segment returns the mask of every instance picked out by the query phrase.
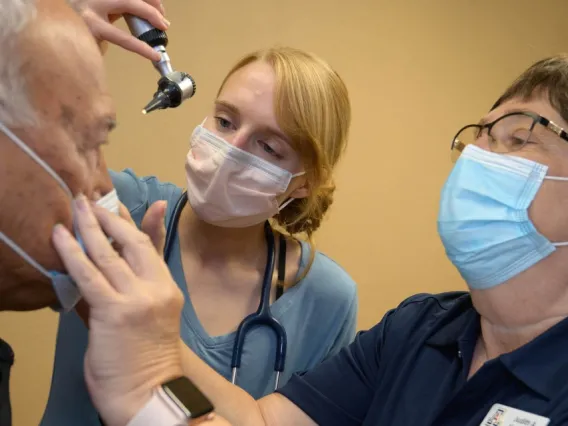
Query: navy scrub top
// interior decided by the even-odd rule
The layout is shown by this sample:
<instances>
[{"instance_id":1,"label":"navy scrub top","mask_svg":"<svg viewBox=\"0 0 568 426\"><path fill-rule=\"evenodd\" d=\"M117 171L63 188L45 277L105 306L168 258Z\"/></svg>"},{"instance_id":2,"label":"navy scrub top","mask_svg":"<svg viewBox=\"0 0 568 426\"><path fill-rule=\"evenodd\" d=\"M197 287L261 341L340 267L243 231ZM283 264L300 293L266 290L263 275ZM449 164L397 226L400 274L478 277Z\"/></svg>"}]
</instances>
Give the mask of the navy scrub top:
<instances>
[{"instance_id":1,"label":"navy scrub top","mask_svg":"<svg viewBox=\"0 0 568 426\"><path fill-rule=\"evenodd\" d=\"M279 392L299 407L318 424L329 426L423 426L479 426L494 404L500 404L550 418L549 426L568 425L568 318L562 321L532 341L514 351L487 362L467 381L475 345L480 332L480 320L468 293L454 292L437 295L417 295L406 300L397 308L388 312L381 322L369 331L360 332L352 344L311 371L295 375Z\"/></svg>"}]
</instances>

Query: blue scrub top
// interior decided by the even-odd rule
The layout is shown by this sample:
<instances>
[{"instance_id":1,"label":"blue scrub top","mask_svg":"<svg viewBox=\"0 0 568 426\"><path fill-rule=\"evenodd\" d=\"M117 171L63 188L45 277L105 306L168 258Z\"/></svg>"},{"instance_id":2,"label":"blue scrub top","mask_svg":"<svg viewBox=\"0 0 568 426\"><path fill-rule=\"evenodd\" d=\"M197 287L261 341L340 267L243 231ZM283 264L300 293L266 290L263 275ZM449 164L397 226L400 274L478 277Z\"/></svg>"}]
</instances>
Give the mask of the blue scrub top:
<instances>
[{"instance_id":1,"label":"blue scrub top","mask_svg":"<svg viewBox=\"0 0 568 426\"><path fill-rule=\"evenodd\" d=\"M409 298L397 308L388 312L381 322L369 331L359 333L353 344L308 373L294 375L287 385L278 391L292 401L319 425L336 426L479 426L495 403L551 418L550 426L568 425L568 319L562 321L534 340L512 352L487 362L467 381L474 348L480 332L480 319L472 304L468 293L456 292L437 295L419 295Z\"/></svg>"},{"instance_id":2,"label":"blue scrub top","mask_svg":"<svg viewBox=\"0 0 568 426\"><path fill-rule=\"evenodd\" d=\"M357 295L355 284L348 274L334 261L320 252L316 252L314 263L305 278L284 293L271 307L272 312L287 331L287 355L285 369L281 377L280 385L287 382L294 372L311 369L354 340L356 327ZM74 311L60 316L56 348L53 378L48 402L41 426L99 425L97 414L91 402L83 377L83 360L87 344L87 329ZM202 326L196 314L188 292L180 254L179 240L176 235L168 264L173 277L184 293L185 301L181 318L181 338L196 354L215 370L230 381L231 375L231 361L235 332L219 336L210 336ZM257 399L273 391L275 382L274 361L276 350L276 339L272 330L266 327L259 327L247 334L243 350L241 367L238 373L237 384ZM168 200L166 222L169 223L175 205L182 193L182 189L170 183L161 182L153 176L139 178L130 170L120 173L110 172L120 199L129 210L135 222L139 225L149 206L158 200ZM303 242L299 274L307 266L311 247Z\"/></svg>"}]
</instances>

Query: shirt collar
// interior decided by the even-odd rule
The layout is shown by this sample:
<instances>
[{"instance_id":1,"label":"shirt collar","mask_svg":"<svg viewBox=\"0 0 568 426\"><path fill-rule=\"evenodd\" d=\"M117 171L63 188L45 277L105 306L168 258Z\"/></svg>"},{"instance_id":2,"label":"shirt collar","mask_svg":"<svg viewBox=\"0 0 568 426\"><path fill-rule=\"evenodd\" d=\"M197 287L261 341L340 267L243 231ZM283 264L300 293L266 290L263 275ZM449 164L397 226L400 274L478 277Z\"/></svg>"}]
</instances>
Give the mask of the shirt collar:
<instances>
[{"instance_id":1,"label":"shirt collar","mask_svg":"<svg viewBox=\"0 0 568 426\"><path fill-rule=\"evenodd\" d=\"M514 351L500 357L501 361L513 375L535 391L548 399L553 399L568 382L568 357L564 355L568 353L568 318L566 318L533 340Z\"/></svg>"},{"instance_id":2,"label":"shirt collar","mask_svg":"<svg viewBox=\"0 0 568 426\"><path fill-rule=\"evenodd\" d=\"M566 318L530 342L514 351L499 357L503 365L518 379L531 389L548 399L553 399L568 382L568 357L558 355L568 353L568 318ZM451 346L457 349L465 343L464 347L471 347L472 352L480 332L480 319L471 302L469 294L459 299L450 309L437 313L439 325L426 341L428 345L436 347L446 347Z\"/></svg>"},{"instance_id":3,"label":"shirt collar","mask_svg":"<svg viewBox=\"0 0 568 426\"><path fill-rule=\"evenodd\" d=\"M437 347L452 346L457 346L459 342L468 341L476 341L479 334L479 315L473 307L469 293L464 295L460 298L447 310L442 310L437 314L438 318L438 325L426 341L426 344Z\"/></svg>"}]
</instances>

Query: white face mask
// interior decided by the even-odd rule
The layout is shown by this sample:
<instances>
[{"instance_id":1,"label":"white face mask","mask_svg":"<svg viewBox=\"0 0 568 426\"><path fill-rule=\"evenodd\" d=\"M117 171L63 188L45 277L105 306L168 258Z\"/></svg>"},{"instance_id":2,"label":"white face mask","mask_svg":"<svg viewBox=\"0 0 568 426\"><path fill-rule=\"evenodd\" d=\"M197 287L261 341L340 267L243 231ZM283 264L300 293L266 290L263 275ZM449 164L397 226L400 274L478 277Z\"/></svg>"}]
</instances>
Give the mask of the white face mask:
<instances>
[{"instance_id":1,"label":"white face mask","mask_svg":"<svg viewBox=\"0 0 568 426\"><path fill-rule=\"evenodd\" d=\"M53 270L48 270L42 266L12 240L0 231L0 239L29 264L45 276L50 279L60 305L52 308L57 311L70 311L77 303L81 297L76 285L70 276ZM45 170L59 184L72 200L73 196L69 188L59 175L30 148L0 121L0 130L13 142ZM116 214L119 214L119 200L116 190L113 190L97 201L98 205ZM79 234L75 232L76 237L83 248Z\"/></svg>"},{"instance_id":2,"label":"white face mask","mask_svg":"<svg viewBox=\"0 0 568 426\"><path fill-rule=\"evenodd\" d=\"M291 198L279 206L276 198L285 193L292 179L306 172L293 174L270 163L261 158L235 147L199 124L192 134L191 147L186 160L187 193L189 202L193 210L203 221L217 226L237 228L252 226L263 222L276 214L295 199Z\"/></svg>"}]
</instances>

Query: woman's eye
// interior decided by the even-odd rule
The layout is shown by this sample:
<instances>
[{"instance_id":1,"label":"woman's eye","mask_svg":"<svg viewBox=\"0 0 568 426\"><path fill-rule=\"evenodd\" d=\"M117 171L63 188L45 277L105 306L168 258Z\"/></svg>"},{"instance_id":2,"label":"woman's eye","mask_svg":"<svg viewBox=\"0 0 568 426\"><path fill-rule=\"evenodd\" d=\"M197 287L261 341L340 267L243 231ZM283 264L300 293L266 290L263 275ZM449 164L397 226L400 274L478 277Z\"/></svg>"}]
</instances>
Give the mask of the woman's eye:
<instances>
[{"instance_id":1,"label":"woman's eye","mask_svg":"<svg viewBox=\"0 0 568 426\"><path fill-rule=\"evenodd\" d=\"M260 141L259 142L264 150L266 152L271 155L276 156L274 157L280 158L280 155L271 147L267 143Z\"/></svg>"},{"instance_id":2,"label":"woman's eye","mask_svg":"<svg viewBox=\"0 0 568 426\"><path fill-rule=\"evenodd\" d=\"M222 117L215 117L216 120L219 126L220 127L224 129L230 129L232 125L232 123L228 120Z\"/></svg>"}]
</instances>

